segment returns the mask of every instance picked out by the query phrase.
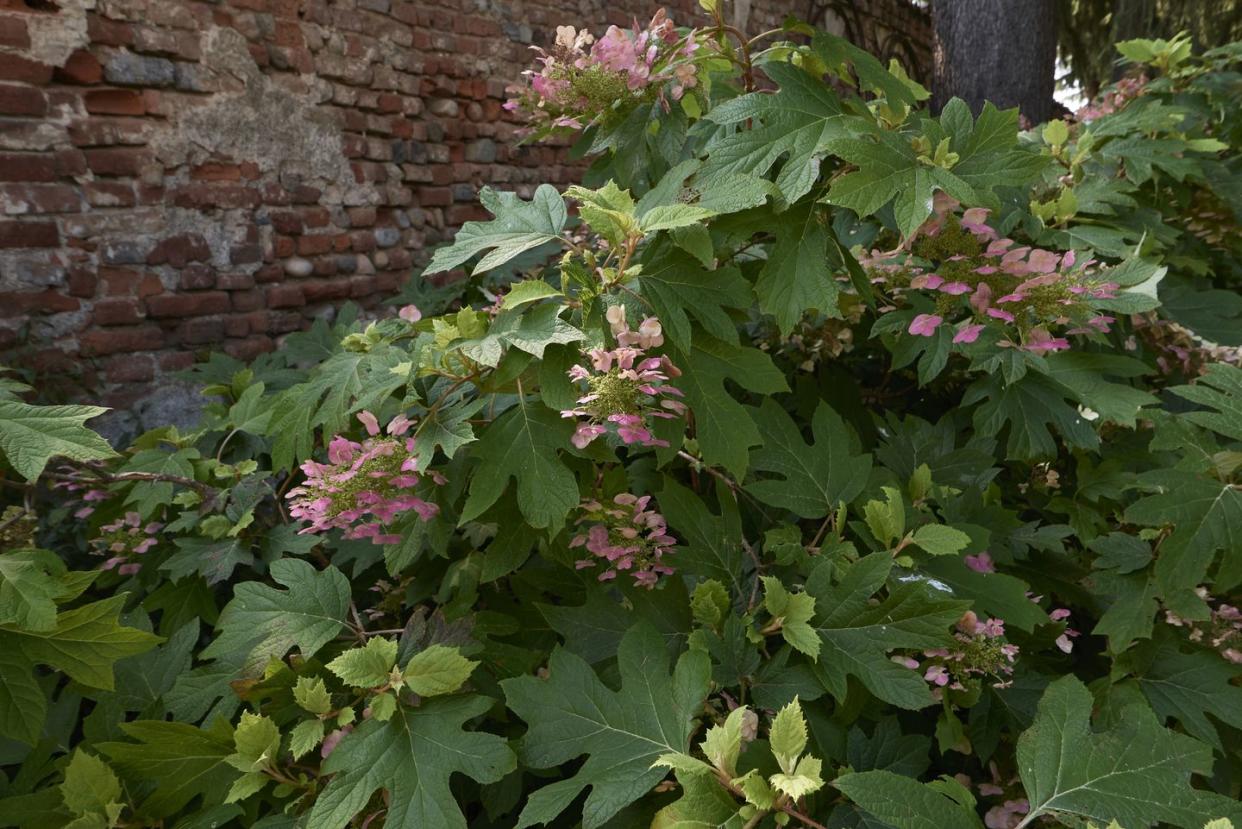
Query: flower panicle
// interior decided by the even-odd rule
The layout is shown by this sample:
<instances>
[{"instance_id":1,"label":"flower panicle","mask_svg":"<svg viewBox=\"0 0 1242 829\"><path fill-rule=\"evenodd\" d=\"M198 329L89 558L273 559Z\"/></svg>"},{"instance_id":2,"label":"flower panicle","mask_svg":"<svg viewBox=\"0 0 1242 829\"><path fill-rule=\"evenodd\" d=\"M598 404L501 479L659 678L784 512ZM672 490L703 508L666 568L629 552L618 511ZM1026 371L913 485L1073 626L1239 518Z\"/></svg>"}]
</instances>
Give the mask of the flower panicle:
<instances>
[{"instance_id":1,"label":"flower panicle","mask_svg":"<svg viewBox=\"0 0 1242 829\"><path fill-rule=\"evenodd\" d=\"M654 436L649 425L652 418L672 419L684 414L686 407L679 399L684 393L669 381L681 373L667 356L648 356L646 351L663 345L662 327L655 317L645 318L636 330L631 330L625 319L624 306L615 306L608 311L608 318L618 345L614 348L597 348L587 352L588 360L569 369L567 375L585 391L575 407L561 411L562 417L580 419L579 424L571 440L575 447L583 449L597 438L614 430L624 444L638 444L651 447L668 447L669 443Z\"/></svg>"},{"instance_id":2,"label":"flower panicle","mask_svg":"<svg viewBox=\"0 0 1242 829\"><path fill-rule=\"evenodd\" d=\"M142 570L144 555L159 543L158 535L164 525L158 521L145 522L137 511L127 511L124 515L99 528L100 535L91 542L94 554L107 557L100 567L103 571L115 570L121 575L134 575Z\"/></svg>"},{"instance_id":3,"label":"flower panicle","mask_svg":"<svg viewBox=\"0 0 1242 829\"><path fill-rule=\"evenodd\" d=\"M406 436L414 423L401 414L391 419L382 435L377 418L366 410L357 416L369 435L361 443L338 435L329 442L327 464L308 459L300 466L307 479L288 493L290 516L309 523L298 532L305 534L341 529L347 539L370 538L374 544L398 543L402 537L389 531L389 526L402 514L413 510L423 522L433 519L440 511L437 505L419 496L418 488L426 476L438 485L445 481L438 472L420 474L415 438Z\"/></svg>"},{"instance_id":4,"label":"flower panicle","mask_svg":"<svg viewBox=\"0 0 1242 829\"><path fill-rule=\"evenodd\" d=\"M577 531L570 543L571 548L582 548L592 555L575 561L577 570L604 566L598 577L600 582L614 580L620 573L630 573L636 586L652 589L662 575L672 575L676 570L665 561L677 540L669 534L665 519L660 513L650 508L651 497L620 493L607 502L596 500L583 501L576 524Z\"/></svg>"}]
</instances>

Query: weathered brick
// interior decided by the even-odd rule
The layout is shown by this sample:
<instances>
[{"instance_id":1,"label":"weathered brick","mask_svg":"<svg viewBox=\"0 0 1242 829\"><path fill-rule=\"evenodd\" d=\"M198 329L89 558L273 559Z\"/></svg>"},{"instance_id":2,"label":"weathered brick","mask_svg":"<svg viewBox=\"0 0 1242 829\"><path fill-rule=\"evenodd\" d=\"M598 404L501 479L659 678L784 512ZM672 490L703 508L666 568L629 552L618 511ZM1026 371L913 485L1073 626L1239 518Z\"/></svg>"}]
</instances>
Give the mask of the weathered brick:
<instances>
[{"instance_id":1,"label":"weathered brick","mask_svg":"<svg viewBox=\"0 0 1242 829\"><path fill-rule=\"evenodd\" d=\"M55 80L63 83L75 85L91 85L99 83L103 77L103 67L95 56L88 51L80 49L70 55L63 66L57 68L54 73Z\"/></svg>"},{"instance_id":2,"label":"weathered brick","mask_svg":"<svg viewBox=\"0 0 1242 829\"><path fill-rule=\"evenodd\" d=\"M176 331L181 342L195 345L220 342L225 338L224 329L224 320L218 317L208 317L191 319L181 324Z\"/></svg>"},{"instance_id":3,"label":"weathered brick","mask_svg":"<svg viewBox=\"0 0 1242 829\"><path fill-rule=\"evenodd\" d=\"M0 84L0 114L33 117L43 117L47 112L47 101L43 92L35 88L10 84Z\"/></svg>"},{"instance_id":4,"label":"weathered brick","mask_svg":"<svg viewBox=\"0 0 1242 829\"><path fill-rule=\"evenodd\" d=\"M100 89L86 92L83 98L83 104L88 113L99 115L111 115L140 116L146 113L146 100L141 90L125 89Z\"/></svg>"},{"instance_id":5,"label":"weathered brick","mask_svg":"<svg viewBox=\"0 0 1242 829\"><path fill-rule=\"evenodd\" d=\"M180 273L180 287L185 290L204 290L216 287L217 277L215 271L206 265L196 263L184 267Z\"/></svg>"},{"instance_id":6,"label":"weathered brick","mask_svg":"<svg viewBox=\"0 0 1242 829\"><path fill-rule=\"evenodd\" d=\"M306 298L300 283L296 284L279 284L268 287L266 291L267 305L271 308L299 307L306 304Z\"/></svg>"},{"instance_id":7,"label":"weathered brick","mask_svg":"<svg viewBox=\"0 0 1242 829\"><path fill-rule=\"evenodd\" d=\"M13 81L34 84L46 84L52 79L53 67L21 56L13 53L0 52L0 78Z\"/></svg>"},{"instance_id":8,"label":"weathered brick","mask_svg":"<svg viewBox=\"0 0 1242 829\"><path fill-rule=\"evenodd\" d=\"M0 46L9 47L20 50L29 49L30 41L24 17L13 15L0 16Z\"/></svg>"},{"instance_id":9,"label":"weathered brick","mask_svg":"<svg viewBox=\"0 0 1242 829\"><path fill-rule=\"evenodd\" d=\"M92 318L95 324L102 326L131 325L142 321L144 313L138 300L130 298L117 298L113 299L102 299L95 303L92 309Z\"/></svg>"},{"instance_id":10,"label":"weathered brick","mask_svg":"<svg viewBox=\"0 0 1242 829\"><path fill-rule=\"evenodd\" d=\"M59 246L60 236L56 224L49 222L32 222L0 221L0 249L11 248L49 248Z\"/></svg>"},{"instance_id":11,"label":"weathered brick","mask_svg":"<svg viewBox=\"0 0 1242 829\"><path fill-rule=\"evenodd\" d=\"M147 256L146 263L152 265L168 264L179 269L194 261L208 261L211 257L211 251L206 241L200 234L186 233L166 238L158 243Z\"/></svg>"},{"instance_id":12,"label":"weathered brick","mask_svg":"<svg viewBox=\"0 0 1242 829\"><path fill-rule=\"evenodd\" d=\"M127 51L121 51L112 55L104 68L104 77L110 83L122 86L159 87L173 85L176 78L174 64L167 59L135 54Z\"/></svg>"},{"instance_id":13,"label":"weathered brick","mask_svg":"<svg viewBox=\"0 0 1242 829\"><path fill-rule=\"evenodd\" d=\"M228 312L231 306L228 294L220 291L211 291L191 294L164 294L147 299L147 314L153 318L192 317Z\"/></svg>"},{"instance_id":14,"label":"weathered brick","mask_svg":"<svg viewBox=\"0 0 1242 829\"><path fill-rule=\"evenodd\" d=\"M82 208L82 197L77 188L69 185L55 184L30 184L0 186L0 210L11 215L62 213L80 212Z\"/></svg>"},{"instance_id":15,"label":"weathered brick","mask_svg":"<svg viewBox=\"0 0 1242 829\"><path fill-rule=\"evenodd\" d=\"M79 345L84 356L103 356L112 354L154 350L164 346L164 333L156 326L134 326L113 328L105 330L90 330L79 336Z\"/></svg>"},{"instance_id":16,"label":"weathered brick","mask_svg":"<svg viewBox=\"0 0 1242 829\"><path fill-rule=\"evenodd\" d=\"M0 153L0 182L27 182L54 181L58 177L56 167L55 156L47 154L15 153Z\"/></svg>"},{"instance_id":17,"label":"weathered brick","mask_svg":"<svg viewBox=\"0 0 1242 829\"><path fill-rule=\"evenodd\" d=\"M155 375L155 359L148 355L136 354L122 357L115 357L106 361L103 368L106 379L110 383L124 384L141 383L152 381Z\"/></svg>"}]
</instances>

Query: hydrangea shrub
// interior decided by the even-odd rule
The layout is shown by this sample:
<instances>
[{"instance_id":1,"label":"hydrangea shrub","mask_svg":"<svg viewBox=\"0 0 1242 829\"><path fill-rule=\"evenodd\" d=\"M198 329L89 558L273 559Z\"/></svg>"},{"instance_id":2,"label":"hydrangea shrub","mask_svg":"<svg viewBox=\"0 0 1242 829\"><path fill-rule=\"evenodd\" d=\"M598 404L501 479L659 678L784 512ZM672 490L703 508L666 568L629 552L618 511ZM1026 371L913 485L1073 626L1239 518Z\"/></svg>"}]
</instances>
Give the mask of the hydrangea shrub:
<instances>
[{"instance_id":1,"label":"hydrangea shrub","mask_svg":"<svg viewBox=\"0 0 1242 829\"><path fill-rule=\"evenodd\" d=\"M0 384L6 510L0 520L0 825L30 827L728 827L1023 829L1030 826L1220 828L1242 825L1242 369L1239 364L1239 48L1194 56L1182 40L1122 43L1132 73L1076 117L1020 131L1018 113L952 103L933 117L923 87L843 40L796 24L751 39L706 4L715 24L690 31L666 16L594 36L566 25L513 94L533 141L568 134L594 163L580 187L480 195L494 219L467 224L391 310L366 321L349 308L247 366L218 355L190 370L212 403L196 430L156 429L115 451L84 425L99 408L36 405L15 378Z\"/></svg>"}]
</instances>

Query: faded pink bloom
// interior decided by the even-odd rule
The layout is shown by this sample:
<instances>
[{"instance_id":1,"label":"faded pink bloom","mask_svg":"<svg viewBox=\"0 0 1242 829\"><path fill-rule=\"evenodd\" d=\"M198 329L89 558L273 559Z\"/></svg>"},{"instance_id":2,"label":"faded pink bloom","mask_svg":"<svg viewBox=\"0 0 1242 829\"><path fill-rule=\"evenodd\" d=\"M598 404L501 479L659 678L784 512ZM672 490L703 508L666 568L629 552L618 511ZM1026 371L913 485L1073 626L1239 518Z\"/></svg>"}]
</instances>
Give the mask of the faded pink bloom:
<instances>
[{"instance_id":1,"label":"faded pink bloom","mask_svg":"<svg viewBox=\"0 0 1242 829\"><path fill-rule=\"evenodd\" d=\"M418 322L422 318L422 314L419 308L415 305L410 304L401 308L398 313L399 318L411 324Z\"/></svg>"},{"instance_id":2,"label":"faded pink bloom","mask_svg":"<svg viewBox=\"0 0 1242 829\"><path fill-rule=\"evenodd\" d=\"M944 321L941 316L933 314L919 314L913 320L908 329L909 334L921 336L933 336L937 328Z\"/></svg>"},{"instance_id":3,"label":"faded pink bloom","mask_svg":"<svg viewBox=\"0 0 1242 829\"><path fill-rule=\"evenodd\" d=\"M955 296L970 293L972 289L967 283L957 281L946 283L940 286L939 290L944 293Z\"/></svg>"},{"instance_id":4,"label":"faded pink bloom","mask_svg":"<svg viewBox=\"0 0 1242 829\"><path fill-rule=\"evenodd\" d=\"M594 500L585 500L580 507L581 514L576 523L579 531L570 542L570 549L583 547L596 557L580 559L575 564L576 569L584 569L603 564L606 568L597 576L600 581L612 580L621 572L629 572L636 585L650 589L657 583L659 576L674 574L674 569L663 561L677 541L669 534L662 514L648 508L651 496L636 496L630 493L615 495L610 504Z\"/></svg>"},{"instance_id":5,"label":"faded pink bloom","mask_svg":"<svg viewBox=\"0 0 1242 829\"><path fill-rule=\"evenodd\" d=\"M967 324L960 329L954 336L952 342L956 344L961 343L974 343L985 326L982 324Z\"/></svg>"},{"instance_id":6,"label":"faded pink bloom","mask_svg":"<svg viewBox=\"0 0 1242 829\"><path fill-rule=\"evenodd\" d=\"M968 567L976 572L983 573L991 573L995 572L995 565L989 553L985 551L975 555L968 555L964 557L964 562Z\"/></svg>"}]
</instances>

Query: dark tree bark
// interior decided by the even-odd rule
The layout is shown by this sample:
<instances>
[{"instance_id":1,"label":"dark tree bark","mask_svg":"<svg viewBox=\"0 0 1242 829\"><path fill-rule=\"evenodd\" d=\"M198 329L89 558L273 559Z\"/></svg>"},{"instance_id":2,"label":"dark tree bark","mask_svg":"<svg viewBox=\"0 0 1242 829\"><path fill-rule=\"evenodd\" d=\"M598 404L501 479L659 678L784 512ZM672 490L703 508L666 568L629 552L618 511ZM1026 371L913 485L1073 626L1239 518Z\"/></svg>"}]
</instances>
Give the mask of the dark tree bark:
<instances>
[{"instance_id":1,"label":"dark tree bark","mask_svg":"<svg viewBox=\"0 0 1242 829\"><path fill-rule=\"evenodd\" d=\"M933 107L937 112L953 97L963 98L977 114L987 100L1002 109L1016 107L1033 125L1053 116L1055 104L1053 99L1057 43L1056 0L933 0L934 56Z\"/></svg>"}]
</instances>

